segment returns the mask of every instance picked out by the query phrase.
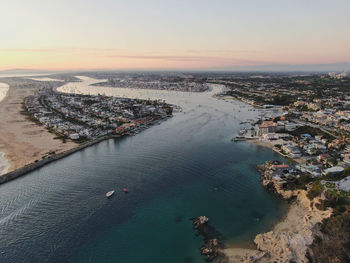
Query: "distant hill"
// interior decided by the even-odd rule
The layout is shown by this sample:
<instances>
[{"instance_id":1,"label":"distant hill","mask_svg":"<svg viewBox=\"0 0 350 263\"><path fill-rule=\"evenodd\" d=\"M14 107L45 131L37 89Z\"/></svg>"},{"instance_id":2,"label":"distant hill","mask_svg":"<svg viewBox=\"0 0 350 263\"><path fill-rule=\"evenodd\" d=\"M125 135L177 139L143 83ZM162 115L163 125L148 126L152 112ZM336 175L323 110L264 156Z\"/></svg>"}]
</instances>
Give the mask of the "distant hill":
<instances>
[{"instance_id":1,"label":"distant hill","mask_svg":"<svg viewBox=\"0 0 350 263\"><path fill-rule=\"evenodd\" d=\"M350 72L350 63L331 63L329 64L302 64L298 65L284 64L273 64L269 65L251 66L235 66L227 68L220 69L220 70L235 71L247 71L276 72L328 72L332 71L337 72Z\"/></svg>"},{"instance_id":2,"label":"distant hill","mask_svg":"<svg viewBox=\"0 0 350 263\"><path fill-rule=\"evenodd\" d=\"M43 74L54 73L54 71L39 70L33 69L25 69L18 68L14 69L0 70L0 74Z\"/></svg>"},{"instance_id":3,"label":"distant hill","mask_svg":"<svg viewBox=\"0 0 350 263\"><path fill-rule=\"evenodd\" d=\"M180 70L181 71L227 71L250 72L350 72L350 63L345 62L343 63L315 64L298 64L294 65L290 64L276 64L262 65L240 66L236 66L221 68L215 68L203 69L199 68L195 69ZM3 75L42 75L66 72L74 72L72 71L58 71L44 70L30 69L14 68L16 69L0 70L0 76ZM140 71L173 71L170 69L128 69L127 72ZM100 69L90 70L92 69L86 70L80 69L79 72L102 71L111 71L111 69L105 70ZM123 72L124 70L119 69L115 71ZM175 71L180 71L177 69L172 69Z\"/></svg>"}]
</instances>

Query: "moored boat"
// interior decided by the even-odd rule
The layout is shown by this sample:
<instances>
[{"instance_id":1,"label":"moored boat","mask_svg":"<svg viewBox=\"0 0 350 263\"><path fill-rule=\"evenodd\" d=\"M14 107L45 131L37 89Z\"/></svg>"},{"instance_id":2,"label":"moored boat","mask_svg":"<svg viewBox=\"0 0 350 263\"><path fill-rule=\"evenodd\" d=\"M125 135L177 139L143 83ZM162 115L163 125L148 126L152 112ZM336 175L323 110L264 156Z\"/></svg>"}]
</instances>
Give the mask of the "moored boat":
<instances>
[{"instance_id":1,"label":"moored boat","mask_svg":"<svg viewBox=\"0 0 350 263\"><path fill-rule=\"evenodd\" d=\"M109 198L116 192L113 190L108 192L107 191L106 196L108 198Z\"/></svg>"}]
</instances>

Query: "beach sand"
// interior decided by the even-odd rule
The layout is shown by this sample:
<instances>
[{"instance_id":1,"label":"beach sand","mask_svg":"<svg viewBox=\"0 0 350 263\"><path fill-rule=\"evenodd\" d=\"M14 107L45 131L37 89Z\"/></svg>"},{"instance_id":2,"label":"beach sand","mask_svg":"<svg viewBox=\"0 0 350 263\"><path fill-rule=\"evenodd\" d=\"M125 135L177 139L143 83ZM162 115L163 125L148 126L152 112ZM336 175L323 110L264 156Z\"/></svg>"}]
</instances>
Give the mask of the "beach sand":
<instances>
[{"instance_id":1,"label":"beach sand","mask_svg":"<svg viewBox=\"0 0 350 263\"><path fill-rule=\"evenodd\" d=\"M227 248L223 250L223 252L228 259L228 262L230 263L243 262L242 259L253 257L260 252L254 249L241 248L235 247L231 247L233 248Z\"/></svg>"},{"instance_id":2,"label":"beach sand","mask_svg":"<svg viewBox=\"0 0 350 263\"><path fill-rule=\"evenodd\" d=\"M0 152L6 153L4 154L9 163L8 172L15 170L25 165L41 159L45 154L51 151L55 151L57 153L76 147L77 144L70 142L64 143L60 140L54 139L55 135L48 132L43 126L39 126L31 121L26 119L26 117L20 113L22 110L22 103L24 98L34 93L35 89L29 89L10 87L6 98L0 102Z\"/></svg>"},{"instance_id":3,"label":"beach sand","mask_svg":"<svg viewBox=\"0 0 350 263\"><path fill-rule=\"evenodd\" d=\"M251 142L257 145L264 147L271 148L271 149L277 144L279 144L279 140L273 141L275 142L261 140L255 139L257 140L250 140L247 142Z\"/></svg>"},{"instance_id":4,"label":"beach sand","mask_svg":"<svg viewBox=\"0 0 350 263\"><path fill-rule=\"evenodd\" d=\"M280 144L280 145L283 144L283 140L276 140L272 141L260 140L256 139L258 140L251 140L247 141L255 144L259 146L265 147L273 149L275 145ZM284 158L289 159L295 162L300 164L304 164L306 163L306 159L302 157L300 158L295 158L291 159L291 158L286 157Z\"/></svg>"},{"instance_id":5,"label":"beach sand","mask_svg":"<svg viewBox=\"0 0 350 263\"><path fill-rule=\"evenodd\" d=\"M37 81L48 81L59 82L63 82L63 80L55 79L47 77L40 77L36 78L27 78L29 79Z\"/></svg>"}]
</instances>

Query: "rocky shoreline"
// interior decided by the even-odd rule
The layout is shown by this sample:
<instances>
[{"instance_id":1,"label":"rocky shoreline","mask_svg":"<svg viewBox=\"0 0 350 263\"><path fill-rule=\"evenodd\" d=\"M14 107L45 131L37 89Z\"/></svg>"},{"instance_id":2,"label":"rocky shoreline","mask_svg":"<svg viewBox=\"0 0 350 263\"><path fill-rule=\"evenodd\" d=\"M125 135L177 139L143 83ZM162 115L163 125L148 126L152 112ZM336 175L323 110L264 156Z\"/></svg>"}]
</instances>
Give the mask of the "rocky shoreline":
<instances>
[{"instance_id":1,"label":"rocky shoreline","mask_svg":"<svg viewBox=\"0 0 350 263\"><path fill-rule=\"evenodd\" d=\"M193 224L193 228L197 231L196 235L203 238L204 245L200 249L201 255L203 255L208 263L214 261L217 262L226 262L226 257L222 250L224 247L223 241L225 240L225 237L220 233L212 226L209 223L209 219L205 216L199 216L192 219Z\"/></svg>"},{"instance_id":2,"label":"rocky shoreline","mask_svg":"<svg viewBox=\"0 0 350 263\"><path fill-rule=\"evenodd\" d=\"M291 201L291 205L285 219L279 223L269 232L259 234L255 237L254 242L256 246L257 250L234 248L228 248L223 250L227 257L229 262L260 262L264 263L271 262L300 262L304 263L309 262L309 258L313 256L310 248L316 236L323 236L320 232L320 227L322 220L332 215L332 210L330 209L323 211L318 209L315 204L319 203L319 198L310 201L307 196L307 191L303 190L284 190L267 178L262 178L262 186L282 197L283 199Z\"/></svg>"}]
</instances>

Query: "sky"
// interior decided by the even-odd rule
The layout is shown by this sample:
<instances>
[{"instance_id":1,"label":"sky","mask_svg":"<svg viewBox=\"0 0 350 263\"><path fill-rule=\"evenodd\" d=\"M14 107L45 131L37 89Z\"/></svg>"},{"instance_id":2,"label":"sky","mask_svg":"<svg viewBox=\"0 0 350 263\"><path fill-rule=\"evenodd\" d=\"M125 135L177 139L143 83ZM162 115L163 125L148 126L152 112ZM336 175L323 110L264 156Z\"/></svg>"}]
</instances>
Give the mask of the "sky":
<instances>
[{"instance_id":1,"label":"sky","mask_svg":"<svg viewBox=\"0 0 350 263\"><path fill-rule=\"evenodd\" d=\"M240 66L280 64L320 64L350 62L350 0L175 0L61 0L57 1L37 0L0 0L0 70L15 68L59 70L82 69L210 69Z\"/></svg>"}]
</instances>

